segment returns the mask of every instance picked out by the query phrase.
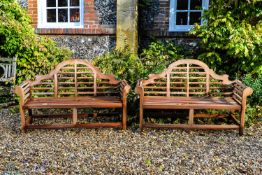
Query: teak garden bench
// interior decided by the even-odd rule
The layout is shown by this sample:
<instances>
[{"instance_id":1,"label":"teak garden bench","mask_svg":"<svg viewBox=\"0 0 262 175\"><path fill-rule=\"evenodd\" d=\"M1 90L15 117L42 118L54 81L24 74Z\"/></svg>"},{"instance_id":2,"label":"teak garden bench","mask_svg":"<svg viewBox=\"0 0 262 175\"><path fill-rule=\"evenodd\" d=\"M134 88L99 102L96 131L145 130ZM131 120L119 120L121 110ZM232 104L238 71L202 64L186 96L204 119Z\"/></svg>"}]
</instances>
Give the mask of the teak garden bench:
<instances>
[{"instance_id":1,"label":"teak garden bench","mask_svg":"<svg viewBox=\"0 0 262 175\"><path fill-rule=\"evenodd\" d=\"M192 59L183 59L185 60L180 60L173 63L163 72L159 74L150 74L148 80L139 80L135 91L140 95L140 129L143 130L143 127L154 128L180 128L203 129L238 129L241 136L243 133L245 121L245 115L247 96L251 95L253 91L250 87L247 87L239 81L228 81L228 75L218 75L204 63L200 61ZM182 109L189 110L188 124L152 124L144 121L144 109L155 109L159 110L168 109ZM195 124L194 121L195 118L210 118L221 117L221 115L195 114L195 110L207 110L205 109L222 110L228 110L232 119L236 124L225 125ZM238 110L240 113L240 117L234 115Z\"/></svg>"},{"instance_id":2,"label":"teak garden bench","mask_svg":"<svg viewBox=\"0 0 262 175\"><path fill-rule=\"evenodd\" d=\"M24 132L26 129L47 128L67 128L84 127L88 128L99 127L121 127L126 130L126 110L127 98L130 88L126 81L117 81L114 76L102 74L99 70L86 60L73 59L61 63L52 71L48 75L42 76L36 76L36 81L26 81L19 86L17 86L15 92L20 98L21 127ZM102 109L106 108L115 109L119 108L122 109L122 122L84 123L78 123L78 108L89 108ZM73 114L68 117L72 118L72 123L66 124L56 124L34 125L32 123L32 119L37 116L32 116L32 109L48 109L46 108L73 109ZM28 119L25 118L26 110L28 110Z\"/></svg>"}]
</instances>

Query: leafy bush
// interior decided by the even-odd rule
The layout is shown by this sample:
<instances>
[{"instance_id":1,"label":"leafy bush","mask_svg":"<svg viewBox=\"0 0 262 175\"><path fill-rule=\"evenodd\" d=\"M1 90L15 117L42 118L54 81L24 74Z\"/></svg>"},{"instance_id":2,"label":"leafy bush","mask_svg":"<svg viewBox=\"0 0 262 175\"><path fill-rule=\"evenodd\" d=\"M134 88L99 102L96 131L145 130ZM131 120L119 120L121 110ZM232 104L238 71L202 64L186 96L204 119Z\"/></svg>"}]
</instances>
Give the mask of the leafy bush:
<instances>
[{"instance_id":1,"label":"leafy bush","mask_svg":"<svg viewBox=\"0 0 262 175\"><path fill-rule=\"evenodd\" d=\"M246 0L242 1L238 0L234 1L230 0L223 1L219 0L213 0L209 10L205 12L204 18L207 22L207 24L202 26L196 25L191 33L201 38L202 49L202 54L200 54L198 58L209 64L212 68L216 68L219 70L223 70L234 77L236 74L243 75L250 72L255 73L262 73L262 61L261 63L262 54L262 1L254 0Z\"/></svg>"},{"instance_id":2,"label":"leafy bush","mask_svg":"<svg viewBox=\"0 0 262 175\"><path fill-rule=\"evenodd\" d=\"M98 57L93 60L94 64L100 68L104 73L113 74L115 75L117 79L126 79L133 89L135 88L137 81L142 78L146 78L149 74L154 73L159 73L165 69L169 64L179 59L184 56L179 54L180 48L179 48L171 42L162 42L158 41L156 42L152 42L147 48L143 49L142 53L138 56L135 55L129 52L127 48L123 50L114 50L102 56Z\"/></svg>"},{"instance_id":3,"label":"leafy bush","mask_svg":"<svg viewBox=\"0 0 262 175\"><path fill-rule=\"evenodd\" d=\"M45 74L51 70L54 66L63 60L69 58L71 55L69 51L65 49L58 48L52 40L44 37L41 37L35 34L29 17L24 9L18 4L16 0L1 0L0 3L0 52L1 56L10 57L17 56L17 83L21 83L24 79L31 79L35 77L35 75L41 74Z\"/></svg>"},{"instance_id":4,"label":"leafy bush","mask_svg":"<svg viewBox=\"0 0 262 175\"><path fill-rule=\"evenodd\" d=\"M137 80L143 77L144 72L143 71L143 66L139 58L135 55L131 53L130 53L128 49L120 50L115 49L110 52L98 57L93 60L94 65L98 66L102 71L104 73L111 74L115 75L117 79L122 80L124 79L128 81L128 83L132 86L133 90L136 85Z\"/></svg>"},{"instance_id":5,"label":"leafy bush","mask_svg":"<svg viewBox=\"0 0 262 175\"><path fill-rule=\"evenodd\" d=\"M141 54L140 55L141 60L145 70L145 76L152 73L159 73L163 71L168 65L175 61L179 59L182 59L183 57L180 53L182 49L173 43L169 41L157 41L155 42L151 42L148 47L148 48L143 49Z\"/></svg>"},{"instance_id":6,"label":"leafy bush","mask_svg":"<svg viewBox=\"0 0 262 175\"><path fill-rule=\"evenodd\" d=\"M249 99L250 104L254 105L259 104L257 105L262 105L262 74L260 74L256 77L251 75L252 74L248 74L242 79L244 80L242 80L244 84L252 88L253 89L253 93L251 97Z\"/></svg>"},{"instance_id":7,"label":"leafy bush","mask_svg":"<svg viewBox=\"0 0 262 175\"><path fill-rule=\"evenodd\" d=\"M260 74L256 77L255 77L250 74L248 74L243 78L243 82L248 86L249 86L253 89L253 93L251 97L249 97L248 102L247 112L246 117L248 123L254 122L257 119L262 121L262 74Z\"/></svg>"}]
</instances>

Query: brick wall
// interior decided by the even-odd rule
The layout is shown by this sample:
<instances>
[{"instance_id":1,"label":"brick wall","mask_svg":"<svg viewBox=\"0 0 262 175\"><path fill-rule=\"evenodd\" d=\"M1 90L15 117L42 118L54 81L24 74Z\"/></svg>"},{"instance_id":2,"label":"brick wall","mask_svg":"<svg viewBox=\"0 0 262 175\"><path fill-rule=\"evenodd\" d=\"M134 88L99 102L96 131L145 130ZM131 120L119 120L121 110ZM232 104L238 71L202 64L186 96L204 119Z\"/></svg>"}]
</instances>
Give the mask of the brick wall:
<instances>
[{"instance_id":1,"label":"brick wall","mask_svg":"<svg viewBox=\"0 0 262 175\"><path fill-rule=\"evenodd\" d=\"M95 5L95 1L99 1L97 0L84 0L84 28L79 28L75 29L71 28L66 29L56 28L37 28L38 15L36 14L38 13L37 8L37 0L28 0L28 12L32 19L32 23L33 25L36 29L36 33L41 34L63 34L76 35L74 34L81 35L114 35L115 33L115 25L113 24L105 25L100 22L101 21L100 16L100 12L96 10Z\"/></svg>"},{"instance_id":2,"label":"brick wall","mask_svg":"<svg viewBox=\"0 0 262 175\"><path fill-rule=\"evenodd\" d=\"M28 13L31 17L33 26L36 28L37 24L38 13L37 10L37 0L28 0Z\"/></svg>"},{"instance_id":3,"label":"brick wall","mask_svg":"<svg viewBox=\"0 0 262 175\"><path fill-rule=\"evenodd\" d=\"M151 0L152 3L149 6L144 9L140 9L140 18L141 16L140 23L140 32L141 32L143 36L158 37L182 37L180 38L189 37L186 32L169 32L169 26L170 6L170 0Z\"/></svg>"}]
</instances>

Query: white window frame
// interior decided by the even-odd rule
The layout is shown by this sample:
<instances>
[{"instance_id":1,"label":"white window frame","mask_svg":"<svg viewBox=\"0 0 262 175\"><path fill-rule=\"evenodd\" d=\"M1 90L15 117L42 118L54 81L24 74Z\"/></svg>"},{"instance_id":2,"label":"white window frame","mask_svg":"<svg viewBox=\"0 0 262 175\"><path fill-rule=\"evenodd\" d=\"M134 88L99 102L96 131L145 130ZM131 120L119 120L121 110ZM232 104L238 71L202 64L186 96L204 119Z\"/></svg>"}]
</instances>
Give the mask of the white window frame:
<instances>
[{"instance_id":1,"label":"white window frame","mask_svg":"<svg viewBox=\"0 0 262 175\"><path fill-rule=\"evenodd\" d=\"M176 25L176 12L188 12L188 20L187 18L188 24L189 24L189 20L190 16L189 17L190 12L198 12L201 10L190 10L190 1L192 0L188 0L188 9L186 10L177 10L177 0L170 0L170 9L169 26L169 32L187 32L191 30L191 28L195 25L180 25ZM202 0L202 9L201 16L203 16L204 9L205 10L207 10L209 5L209 0ZM201 25L203 25L204 21L204 20L201 19Z\"/></svg>"},{"instance_id":2,"label":"white window frame","mask_svg":"<svg viewBox=\"0 0 262 175\"><path fill-rule=\"evenodd\" d=\"M38 28L83 28L84 24L84 0L79 0L80 16L80 22L70 22L69 9L75 7L69 7L71 6L65 7L65 9L68 8L68 22L57 22L59 21L53 22L47 22L47 11L48 7L46 7L46 0L38 0ZM56 4L58 4L58 0L54 0L56 1ZM57 10L56 14L57 16L58 14L58 10ZM58 8L57 6L56 8Z\"/></svg>"}]
</instances>

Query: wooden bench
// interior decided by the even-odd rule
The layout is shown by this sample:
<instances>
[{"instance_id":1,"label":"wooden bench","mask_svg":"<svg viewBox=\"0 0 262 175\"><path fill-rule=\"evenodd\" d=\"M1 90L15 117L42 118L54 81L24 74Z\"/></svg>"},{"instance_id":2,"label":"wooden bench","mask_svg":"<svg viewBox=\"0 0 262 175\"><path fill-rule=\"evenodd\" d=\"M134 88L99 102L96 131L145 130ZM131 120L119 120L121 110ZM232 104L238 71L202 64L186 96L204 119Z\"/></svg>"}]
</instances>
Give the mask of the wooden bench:
<instances>
[{"instance_id":1,"label":"wooden bench","mask_svg":"<svg viewBox=\"0 0 262 175\"><path fill-rule=\"evenodd\" d=\"M16 69L16 57L12 58L1 58L0 56L0 82L11 82L13 83L15 79Z\"/></svg>"},{"instance_id":2,"label":"wooden bench","mask_svg":"<svg viewBox=\"0 0 262 175\"><path fill-rule=\"evenodd\" d=\"M130 88L126 81L117 81L113 75L104 75L95 67L86 60L81 60L73 59L61 63L52 71L48 75L36 77L35 81L26 81L19 86L17 86L15 92L20 98L21 127L24 132L26 129L47 128L67 128L84 127L88 128L99 127L121 127L126 130L126 110L127 98ZM78 114L78 108L94 108L98 109L105 108L115 109L119 108L122 109L122 122L92 123L78 123L78 116L82 118L84 114ZM72 123L66 124L56 124L34 125L31 123L33 118L42 117L32 114L32 109L43 109L46 108L72 109L72 115L63 115L60 117L68 117L72 118ZM59 117L59 115L53 115L51 116L43 116L46 117ZM26 110L28 110L28 117L26 117Z\"/></svg>"},{"instance_id":3,"label":"wooden bench","mask_svg":"<svg viewBox=\"0 0 262 175\"><path fill-rule=\"evenodd\" d=\"M159 74L150 74L148 80L139 80L137 86L136 91L140 98L140 128L142 132L144 127L153 128L180 128L203 129L238 129L242 136L245 122L245 115L247 96L251 95L253 91L250 87L247 87L239 81L228 81L228 75L218 75L203 62L193 59L183 59L185 60L180 60L173 63L163 72ZM188 123L186 124L158 124L146 123L144 120L144 110L149 109L149 110L156 109L162 110L167 109L182 109L189 110ZM219 110L227 110L230 112L230 116L235 124L225 125L205 124L205 125L193 123L195 118L206 118L225 117L229 115L221 115L195 114L195 110L206 110L204 109ZM236 112L240 112L239 117L235 115Z\"/></svg>"}]
</instances>

